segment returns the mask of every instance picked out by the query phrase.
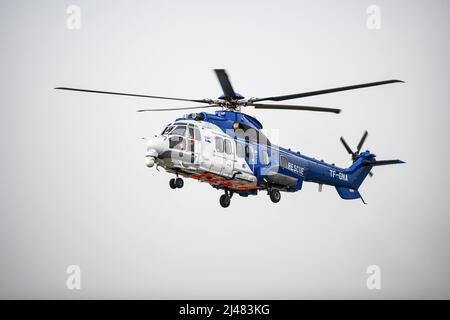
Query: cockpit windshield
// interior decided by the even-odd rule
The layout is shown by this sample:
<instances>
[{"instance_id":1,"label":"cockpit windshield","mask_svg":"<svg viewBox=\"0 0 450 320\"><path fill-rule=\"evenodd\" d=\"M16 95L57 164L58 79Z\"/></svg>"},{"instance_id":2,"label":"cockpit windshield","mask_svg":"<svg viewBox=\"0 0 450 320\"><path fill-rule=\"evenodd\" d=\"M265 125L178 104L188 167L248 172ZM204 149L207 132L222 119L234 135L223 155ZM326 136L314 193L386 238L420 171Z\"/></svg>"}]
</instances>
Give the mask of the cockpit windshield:
<instances>
[{"instance_id":1,"label":"cockpit windshield","mask_svg":"<svg viewBox=\"0 0 450 320\"><path fill-rule=\"evenodd\" d=\"M162 132L161 135L166 135L175 127L171 125L167 125Z\"/></svg>"},{"instance_id":2,"label":"cockpit windshield","mask_svg":"<svg viewBox=\"0 0 450 320\"><path fill-rule=\"evenodd\" d=\"M172 135L185 136L185 135L187 128L185 123L174 123L167 126L166 127L161 134L162 135Z\"/></svg>"},{"instance_id":3,"label":"cockpit windshield","mask_svg":"<svg viewBox=\"0 0 450 320\"><path fill-rule=\"evenodd\" d=\"M186 131L186 125L177 125L170 133L170 135L175 135L184 136Z\"/></svg>"}]
</instances>

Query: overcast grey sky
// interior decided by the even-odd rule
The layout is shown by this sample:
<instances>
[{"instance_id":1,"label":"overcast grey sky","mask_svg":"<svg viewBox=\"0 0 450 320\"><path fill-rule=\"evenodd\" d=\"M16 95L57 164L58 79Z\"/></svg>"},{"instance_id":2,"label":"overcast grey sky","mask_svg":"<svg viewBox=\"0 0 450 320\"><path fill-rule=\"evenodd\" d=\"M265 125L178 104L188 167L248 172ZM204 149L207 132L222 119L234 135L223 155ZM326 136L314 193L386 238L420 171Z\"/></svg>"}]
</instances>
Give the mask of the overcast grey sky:
<instances>
[{"instance_id":1,"label":"overcast grey sky","mask_svg":"<svg viewBox=\"0 0 450 320\"><path fill-rule=\"evenodd\" d=\"M450 1L161 1L1 1L0 102L1 189L0 194L0 298L173 298L261 299L340 298L450 298L448 180L449 59ZM248 109L269 129L279 129L281 145L347 167L351 161L338 139L342 135L354 146L366 128L370 134L365 146L382 159L400 158L408 164L376 168L374 177L365 181L360 190L368 204L341 200L334 188L327 187L319 194L315 184L305 184L302 192L283 194L280 204L273 204L265 194L247 198L235 197L227 211L218 206L219 192L206 185L187 180L183 189L173 191L168 187L169 174L144 167L145 137L157 133L183 112L137 114L137 108L186 106L175 102L54 91L56 85L191 98L213 98L222 94L212 68L226 68L236 91L247 97L278 95L387 79L403 79L406 83L314 97L291 102L344 109L341 115ZM66 267L78 264L82 273L82 290L66 289ZM382 290L366 289L366 267L375 264L381 267ZM67 29L68 5L77 5L81 10L81 29ZM377 5L381 11L381 29L367 28L368 6Z\"/></svg>"}]
</instances>

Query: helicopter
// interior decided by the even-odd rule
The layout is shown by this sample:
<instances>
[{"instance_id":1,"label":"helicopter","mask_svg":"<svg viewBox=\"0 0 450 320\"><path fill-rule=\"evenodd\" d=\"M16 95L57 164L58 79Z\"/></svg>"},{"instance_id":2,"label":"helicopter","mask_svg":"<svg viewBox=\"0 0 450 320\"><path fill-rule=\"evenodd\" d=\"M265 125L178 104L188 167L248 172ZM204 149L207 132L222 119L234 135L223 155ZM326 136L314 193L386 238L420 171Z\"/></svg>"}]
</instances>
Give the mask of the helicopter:
<instances>
[{"instance_id":1,"label":"helicopter","mask_svg":"<svg viewBox=\"0 0 450 320\"><path fill-rule=\"evenodd\" d=\"M148 168L161 167L176 176L168 181L171 189L184 188L184 178L190 178L210 185L214 188L224 192L219 199L220 205L224 208L230 207L231 199L235 194L244 197L266 191L272 202L277 204L281 199L281 192L296 192L301 190L304 182L318 183L320 193L324 185L333 186L341 198L346 200L359 199L366 204L358 189L367 176L372 176L372 167L405 163L400 160L376 160L376 155L367 150L362 152L362 147L368 136L368 131L364 132L354 151L342 136L340 140L346 150L351 156L352 164L347 168L341 168L334 165L273 144L262 132L263 126L256 118L240 111L244 108L251 107L258 109L310 111L339 114L341 109L299 105L269 104L259 102L272 101L276 102L375 86L405 82L400 80L388 80L286 95L247 99L234 90L227 73L224 69L213 69L224 94L216 99L190 99L63 87L57 87L53 89L83 92L179 101L197 103L202 106L195 106L172 108L142 109L137 112L149 112L214 108L219 109L212 113L201 111L183 115L167 125L160 134L146 140L145 164Z\"/></svg>"}]
</instances>

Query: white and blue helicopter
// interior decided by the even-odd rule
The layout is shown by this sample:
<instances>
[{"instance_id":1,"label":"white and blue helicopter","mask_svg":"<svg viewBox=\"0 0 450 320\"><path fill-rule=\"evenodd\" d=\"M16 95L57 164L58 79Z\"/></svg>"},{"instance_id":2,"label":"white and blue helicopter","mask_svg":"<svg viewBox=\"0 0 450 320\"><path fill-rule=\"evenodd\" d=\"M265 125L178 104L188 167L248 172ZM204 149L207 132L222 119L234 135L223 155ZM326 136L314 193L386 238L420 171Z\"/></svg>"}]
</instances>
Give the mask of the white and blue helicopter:
<instances>
[{"instance_id":1,"label":"white and blue helicopter","mask_svg":"<svg viewBox=\"0 0 450 320\"><path fill-rule=\"evenodd\" d=\"M256 118L242 112L241 109L250 106L256 109L295 110L340 113L340 109L293 105L269 104L259 103L263 101L281 101L387 84L404 82L400 80L389 80L328 89L273 97L247 99L234 91L226 71L216 68L215 72L224 93L217 99L188 99L94 90L60 87L54 89L94 93L130 96L199 103L203 106L157 109L144 109L137 112L201 109L208 108L221 108L213 114L204 112L190 113L167 125L160 135L148 139L145 160L146 167L161 167L177 177L170 179L169 184L172 189L182 188L184 184L182 177L196 179L224 192L220 197L220 205L225 208L229 206L233 195L237 194L244 197L255 195L260 191L266 191L272 202L277 203L281 198L281 192L295 192L301 190L304 182L318 183L320 192L323 185L334 186L342 199L360 199L365 203L358 189L368 174L372 176L371 168L378 166L405 163L400 160L376 160L376 156L369 151L360 152L368 134L366 130L353 152L342 136L340 139L353 161L350 167L342 168L272 144L260 130L264 127Z\"/></svg>"}]
</instances>

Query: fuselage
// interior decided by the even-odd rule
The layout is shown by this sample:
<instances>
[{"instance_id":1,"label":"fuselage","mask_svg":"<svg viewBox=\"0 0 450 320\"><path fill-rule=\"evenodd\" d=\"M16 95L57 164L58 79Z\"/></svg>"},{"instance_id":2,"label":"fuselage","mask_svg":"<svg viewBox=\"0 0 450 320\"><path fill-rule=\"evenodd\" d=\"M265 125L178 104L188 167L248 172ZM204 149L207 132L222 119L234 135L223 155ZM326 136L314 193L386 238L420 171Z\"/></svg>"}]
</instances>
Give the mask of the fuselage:
<instances>
[{"instance_id":1,"label":"fuselage","mask_svg":"<svg viewBox=\"0 0 450 320\"><path fill-rule=\"evenodd\" d=\"M274 188L281 191L294 192L300 190L304 181L346 188L352 188L352 168L345 169L272 144L261 131L262 125L254 118L242 113L226 111L219 111L214 114L203 113L190 115L180 118L168 125L160 135L148 140L146 159L147 166L151 167L155 164L161 166L169 172L211 184L214 188L229 190L243 195L254 194L261 190Z\"/></svg>"}]
</instances>

